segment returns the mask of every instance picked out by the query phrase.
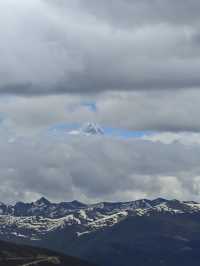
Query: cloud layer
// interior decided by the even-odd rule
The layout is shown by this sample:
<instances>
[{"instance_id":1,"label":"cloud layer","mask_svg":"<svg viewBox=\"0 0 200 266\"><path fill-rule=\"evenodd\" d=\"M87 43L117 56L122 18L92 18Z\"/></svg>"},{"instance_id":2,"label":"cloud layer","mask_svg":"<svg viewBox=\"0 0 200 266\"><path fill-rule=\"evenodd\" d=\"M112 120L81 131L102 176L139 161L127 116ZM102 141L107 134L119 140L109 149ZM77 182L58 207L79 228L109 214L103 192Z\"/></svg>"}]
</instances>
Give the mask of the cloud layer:
<instances>
[{"instance_id":1,"label":"cloud layer","mask_svg":"<svg viewBox=\"0 0 200 266\"><path fill-rule=\"evenodd\" d=\"M59 138L48 136L42 138L26 139L17 139L11 142L6 142L4 138L0 142L0 148L4 155L0 163L0 172L1 180L0 199L3 201L13 201L21 199L28 200L44 195L54 200L69 200L73 198L89 202L99 200L129 200L141 197L154 197L161 196L170 198L175 197L181 199L199 199L200 179L200 169L199 164L200 146L186 146L180 143L166 144L142 140L122 140L100 137L69 136L65 135L63 138Z\"/></svg>"},{"instance_id":2,"label":"cloud layer","mask_svg":"<svg viewBox=\"0 0 200 266\"><path fill-rule=\"evenodd\" d=\"M105 1L69 1L32 0L28 1L22 0L9 0L0 3L0 15L1 19L0 34L1 41L0 48L1 61L0 66L0 92L29 95L33 94L72 93L94 93L112 90L149 90L153 89L170 90L194 87L199 87L200 81L198 70L200 66L199 53L199 3L194 0L189 2L177 0L159 1L136 0L132 1L127 0Z\"/></svg>"},{"instance_id":3,"label":"cloud layer","mask_svg":"<svg viewBox=\"0 0 200 266\"><path fill-rule=\"evenodd\" d=\"M186 90L166 92L155 91L147 92L136 92L128 93L124 92L112 93L105 93L97 96L91 95L84 96L71 94L39 97L1 97L0 106L0 127L13 132L13 134L24 135L42 132L52 127L62 123L69 124L77 123L81 124L87 122L96 122L103 126L135 131L172 132L200 132L200 122L199 118L200 114L200 92L196 89L190 90ZM91 110L91 106L92 102L95 106L95 110ZM90 102L89 107L86 103Z\"/></svg>"},{"instance_id":4,"label":"cloud layer","mask_svg":"<svg viewBox=\"0 0 200 266\"><path fill-rule=\"evenodd\" d=\"M200 124L200 77L199 73L200 65L200 22L199 15L200 3L195 0L133 0L112 0L108 1L86 0L8 0L0 2L0 149L3 155L0 161L0 200L5 201L12 201L20 199L31 200L43 195L56 200L70 200L74 198L85 201L108 200L128 200L143 197L154 197L161 196L200 200L198 195L200 190L200 171L198 159L200 154L199 138ZM155 134L139 139L122 140L111 138L99 138L75 137L66 135L55 137L51 136L49 129L63 123L69 124L86 122L93 121L103 126L129 130L151 131Z\"/></svg>"}]
</instances>

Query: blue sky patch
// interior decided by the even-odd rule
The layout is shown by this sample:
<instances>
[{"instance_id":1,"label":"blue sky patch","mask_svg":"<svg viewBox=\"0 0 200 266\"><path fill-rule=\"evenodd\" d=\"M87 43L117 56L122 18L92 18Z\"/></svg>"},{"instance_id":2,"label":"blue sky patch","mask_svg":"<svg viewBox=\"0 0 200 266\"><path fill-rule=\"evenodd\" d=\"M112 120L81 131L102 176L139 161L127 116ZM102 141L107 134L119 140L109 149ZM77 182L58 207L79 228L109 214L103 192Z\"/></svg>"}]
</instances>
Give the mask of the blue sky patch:
<instances>
[{"instance_id":1,"label":"blue sky patch","mask_svg":"<svg viewBox=\"0 0 200 266\"><path fill-rule=\"evenodd\" d=\"M151 135L155 132L149 131L132 131L124 129L108 127L100 127L103 129L105 136L114 137L119 137L127 139L128 138L141 138L148 135ZM77 131L81 129L83 125L79 123L59 123L61 124L57 124L49 128L49 133L56 133L60 134L65 133L69 133L69 132L77 130Z\"/></svg>"}]
</instances>

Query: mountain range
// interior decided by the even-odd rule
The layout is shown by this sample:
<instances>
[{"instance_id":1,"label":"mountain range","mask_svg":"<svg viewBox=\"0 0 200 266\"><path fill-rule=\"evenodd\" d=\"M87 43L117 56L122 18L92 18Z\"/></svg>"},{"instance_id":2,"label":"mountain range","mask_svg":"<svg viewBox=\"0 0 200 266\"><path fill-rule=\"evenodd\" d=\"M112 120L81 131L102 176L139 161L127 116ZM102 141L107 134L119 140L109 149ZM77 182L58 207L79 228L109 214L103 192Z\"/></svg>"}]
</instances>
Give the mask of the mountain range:
<instances>
[{"instance_id":1,"label":"mountain range","mask_svg":"<svg viewBox=\"0 0 200 266\"><path fill-rule=\"evenodd\" d=\"M122 266L134 265L138 266L165 265L175 266L180 265L199 265L200 259L200 204L193 201L188 201L170 200L159 198L152 200L144 199L127 202L102 202L94 204L85 204L78 201L54 203L43 197L36 201L31 203L18 202L14 205L0 204L0 239L13 242L45 248L82 258L95 264L106 266Z\"/></svg>"}]
</instances>

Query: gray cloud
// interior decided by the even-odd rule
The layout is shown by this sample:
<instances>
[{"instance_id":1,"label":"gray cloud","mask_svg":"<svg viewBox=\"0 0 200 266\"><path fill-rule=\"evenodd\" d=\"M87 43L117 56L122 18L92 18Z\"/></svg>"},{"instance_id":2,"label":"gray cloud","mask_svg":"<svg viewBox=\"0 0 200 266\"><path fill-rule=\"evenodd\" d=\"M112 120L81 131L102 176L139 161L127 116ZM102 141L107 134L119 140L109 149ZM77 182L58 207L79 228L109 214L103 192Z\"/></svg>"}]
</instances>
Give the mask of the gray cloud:
<instances>
[{"instance_id":1,"label":"gray cloud","mask_svg":"<svg viewBox=\"0 0 200 266\"><path fill-rule=\"evenodd\" d=\"M191 90L172 91L170 92L167 91L163 92L158 91L127 93L119 93L107 94L101 98L97 102L98 113L97 118L103 123L117 127L126 128L132 130L168 131L180 132L184 131L199 132L200 128L199 118L200 112L199 102L200 98L200 94L199 90Z\"/></svg>"},{"instance_id":2,"label":"gray cloud","mask_svg":"<svg viewBox=\"0 0 200 266\"><path fill-rule=\"evenodd\" d=\"M64 1L48 1L40 0L27 2L23 0L17 1L10 0L0 3L0 15L1 19L0 34L1 41L0 48L1 61L0 66L0 92L29 95L36 94L46 94L72 92L81 93L94 93L111 90L123 90L175 89L199 87L200 81L198 70L200 66L198 38L199 26L199 18L198 14L199 4L195 1L150 1L100 1Z\"/></svg>"},{"instance_id":3,"label":"gray cloud","mask_svg":"<svg viewBox=\"0 0 200 266\"><path fill-rule=\"evenodd\" d=\"M162 92L158 91L144 92L113 92L96 95L89 95L82 96L70 94L38 97L2 97L0 103L0 129L9 132L18 136L34 135L43 132L59 124L70 124L77 123L81 124L90 121L96 122L105 127L112 127L127 130L167 132L200 132L200 123L199 119L200 111L200 92L196 89L185 90L169 91ZM97 111L93 112L83 103L87 101L96 103Z\"/></svg>"},{"instance_id":4,"label":"gray cloud","mask_svg":"<svg viewBox=\"0 0 200 266\"><path fill-rule=\"evenodd\" d=\"M192 25L199 22L198 8L200 8L200 4L197 0L192 0L189 2L186 0L163 0L159 1L157 0L153 0L150 2L147 0L122 0L110 1L102 0L104 1L92 0L80 0L77 2L89 12L89 13L110 23L116 25L123 27L134 27L140 25L149 24L153 24L166 23L171 24ZM61 1L56 2L62 4L65 2L61 0Z\"/></svg>"},{"instance_id":5,"label":"gray cloud","mask_svg":"<svg viewBox=\"0 0 200 266\"><path fill-rule=\"evenodd\" d=\"M4 155L0 162L0 170L1 188L0 199L4 201L12 201L20 199L30 200L36 198L42 194L54 200L69 200L73 198L86 201L107 200L123 200L132 199L140 197L154 197L159 196L196 199L199 199L199 179L200 169L199 164L200 146L186 146L182 144L176 143L166 145L161 143L142 140L131 140L123 141L115 139L105 138L96 138L64 136L63 138L46 137L34 138L16 139L15 142L9 143L4 140L0 140L0 148Z\"/></svg>"},{"instance_id":6,"label":"gray cloud","mask_svg":"<svg viewBox=\"0 0 200 266\"><path fill-rule=\"evenodd\" d=\"M199 73L200 63L199 32L200 23L199 14L200 2L193 0L166 0L161 1L133 0L100 1L82 0L65 1L59 0L7 0L0 2L0 94L0 149L3 155L0 162L0 178L1 182L0 197L1 201L12 201L20 199L31 200L43 195L56 200L70 200L74 198L85 201L108 200L128 200L143 197L163 196L199 200L200 184L200 171L198 159L200 154L199 138L200 124L199 120L200 110L200 78ZM89 120L98 122L102 125L133 130L150 130L162 132L169 131L174 133L164 133L150 136L146 139L124 140L104 138L89 138L66 136L57 138L47 135L48 128L60 123L81 123ZM96 102L97 112L92 112L81 103L85 101ZM13 95L3 97L3 93ZM194 133L186 135L185 131Z\"/></svg>"}]
</instances>

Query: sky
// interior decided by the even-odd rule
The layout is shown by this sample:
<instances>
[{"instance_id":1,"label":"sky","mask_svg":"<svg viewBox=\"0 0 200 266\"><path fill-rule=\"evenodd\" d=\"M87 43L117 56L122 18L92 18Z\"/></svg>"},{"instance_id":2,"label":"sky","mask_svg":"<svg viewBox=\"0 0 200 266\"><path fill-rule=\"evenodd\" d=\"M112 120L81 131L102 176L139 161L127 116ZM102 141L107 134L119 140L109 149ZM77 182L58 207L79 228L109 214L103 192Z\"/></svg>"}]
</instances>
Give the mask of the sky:
<instances>
[{"instance_id":1,"label":"sky","mask_svg":"<svg viewBox=\"0 0 200 266\"><path fill-rule=\"evenodd\" d=\"M0 201L11 203L20 200L31 201L43 196L53 201L61 201L80 200L85 202L108 201L124 201L142 198L152 198L161 197L200 201L200 74L200 20L199 16L200 2L196 0L113 0L107 1L87 0L0 0L0 148L1 152L0 167ZM79 128L87 122L97 122L107 133L103 136L93 136L71 135L66 131ZM60 133L54 135L56 129Z\"/></svg>"}]
</instances>

